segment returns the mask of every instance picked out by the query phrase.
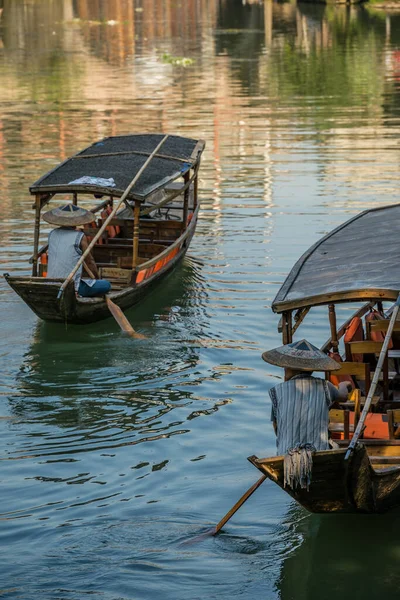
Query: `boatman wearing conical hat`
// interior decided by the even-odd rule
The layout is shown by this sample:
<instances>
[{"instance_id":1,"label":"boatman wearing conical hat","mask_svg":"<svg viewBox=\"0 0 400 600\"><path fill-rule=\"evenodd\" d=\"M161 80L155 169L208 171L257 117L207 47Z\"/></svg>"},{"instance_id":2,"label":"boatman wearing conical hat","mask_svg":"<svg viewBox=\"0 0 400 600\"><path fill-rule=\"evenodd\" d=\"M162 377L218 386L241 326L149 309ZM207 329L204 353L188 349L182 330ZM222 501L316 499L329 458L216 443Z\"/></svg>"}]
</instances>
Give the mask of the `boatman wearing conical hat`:
<instances>
[{"instance_id":1,"label":"boatman wearing conical hat","mask_svg":"<svg viewBox=\"0 0 400 600\"><path fill-rule=\"evenodd\" d=\"M271 417L277 437L277 455L284 455L284 484L294 489L299 486L308 489L311 481L312 463L312 452L322 450L330 449L328 432L329 410L337 401L345 401L350 390L346 382L341 383L338 388L324 379L312 376L312 371L331 371L339 369L340 365L304 339L263 353L262 358L269 363L286 368L286 381L271 388L269 392L272 403Z\"/></svg>"},{"instance_id":2,"label":"boatman wearing conical hat","mask_svg":"<svg viewBox=\"0 0 400 600\"><path fill-rule=\"evenodd\" d=\"M72 204L67 204L44 213L43 218L46 222L59 226L50 232L48 239L48 277L65 279L73 269L88 246L88 241L84 233L76 227L95 222L95 215L89 211ZM105 295L112 288L109 281L100 279L97 266L90 252L81 267L77 271L74 277L75 290L80 296L89 297ZM84 267L86 277L82 277Z\"/></svg>"}]
</instances>

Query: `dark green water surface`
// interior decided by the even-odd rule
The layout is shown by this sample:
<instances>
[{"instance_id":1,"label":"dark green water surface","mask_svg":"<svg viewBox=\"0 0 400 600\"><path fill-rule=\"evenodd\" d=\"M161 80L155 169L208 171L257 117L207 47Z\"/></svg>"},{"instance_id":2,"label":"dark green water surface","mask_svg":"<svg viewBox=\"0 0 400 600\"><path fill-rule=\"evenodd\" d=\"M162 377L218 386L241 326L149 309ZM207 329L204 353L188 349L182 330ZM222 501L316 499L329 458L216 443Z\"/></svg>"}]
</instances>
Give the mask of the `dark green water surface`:
<instances>
[{"instance_id":1,"label":"dark green water surface","mask_svg":"<svg viewBox=\"0 0 400 600\"><path fill-rule=\"evenodd\" d=\"M259 475L245 458L252 454L267 456L275 453L275 439L269 419L268 387L280 381L281 371L262 362L260 352L281 342L270 304L291 265L316 239L361 210L399 201L400 125L400 14L354 7L229 0L0 0L0 270L27 274L34 225L28 186L59 162L101 137L136 132L169 132L206 139L200 186L202 208L197 232L184 263L138 307L127 312L132 323L148 339L139 341L123 338L112 319L82 328L41 323L1 279L0 286L0 597L21 599L178 600L256 600L395 599L400 595L400 515L344 517L309 515L269 481L263 485L218 536L192 545L189 539L216 523ZM302 334L320 345L328 336L325 311L315 311L304 325ZM370 249L385 242L377 232Z\"/></svg>"}]
</instances>

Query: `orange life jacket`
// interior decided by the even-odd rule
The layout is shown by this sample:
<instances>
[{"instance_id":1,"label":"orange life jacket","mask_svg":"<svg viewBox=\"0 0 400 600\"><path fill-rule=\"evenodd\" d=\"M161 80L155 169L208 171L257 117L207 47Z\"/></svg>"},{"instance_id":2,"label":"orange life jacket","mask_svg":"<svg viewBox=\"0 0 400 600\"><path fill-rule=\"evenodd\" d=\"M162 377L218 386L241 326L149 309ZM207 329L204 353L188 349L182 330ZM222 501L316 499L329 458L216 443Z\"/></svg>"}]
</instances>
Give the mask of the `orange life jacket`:
<instances>
[{"instance_id":1,"label":"orange life jacket","mask_svg":"<svg viewBox=\"0 0 400 600\"><path fill-rule=\"evenodd\" d=\"M47 277L47 270L48 260L48 256L47 252L43 252L40 256L40 263L42 266L42 272L41 276L43 277Z\"/></svg>"},{"instance_id":2,"label":"orange life jacket","mask_svg":"<svg viewBox=\"0 0 400 600\"><path fill-rule=\"evenodd\" d=\"M389 439L389 435L388 418L387 414L372 413L368 413L365 422L365 428L363 434L363 439L382 439L386 440ZM343 439L343 432L332 432L332 439ZM354 412L349 412L349 419L350 425L354 425ZM353 432L350 433L350 439L353 435Z\"/></svg>"},{"instance_id":3,"label":"orange life jacket","mask_svg":"<svg viewBox=\"0 0 400 600\"><path fill-rule=\"evenodd\" d=\"M106 228L109 237L112 238L116 237L120 232L120 226L116 225L117 226L109 225ZM111 213L112 211L112 206L108 206L101 212L101 216L103 220L104 222Z\"/></svg>"},{"instance_id":4,"label":"orange life jacket","mask_svg":"<svg viewBox=\"0 0 400 600\"><path fill-rule=\"evenodd\" d=\"M369 322L379 320L383 320L384 316L378 311L372 308L369 313L366 315L365 319ZM371 340L378 342L383 342L385 338L385 332L375 331L377 332L371 332ZM391 339L388 345L388 349L393 349L393 343Z\"/></svg>"},{"instance_id":5,"label":"orange life jacket","mask_svg":"<svg viewBox=\"0 0 400 600\"><path fill-rule=\"evenodd\" d=\"M348 343L354 341L364 341L364 333L362 321L360 317L354 317L351 321L346 330L344 338L344 343ZM355 362L363 362L363 354L353 354L351 359Z\"/></svg>"}]
</instances>

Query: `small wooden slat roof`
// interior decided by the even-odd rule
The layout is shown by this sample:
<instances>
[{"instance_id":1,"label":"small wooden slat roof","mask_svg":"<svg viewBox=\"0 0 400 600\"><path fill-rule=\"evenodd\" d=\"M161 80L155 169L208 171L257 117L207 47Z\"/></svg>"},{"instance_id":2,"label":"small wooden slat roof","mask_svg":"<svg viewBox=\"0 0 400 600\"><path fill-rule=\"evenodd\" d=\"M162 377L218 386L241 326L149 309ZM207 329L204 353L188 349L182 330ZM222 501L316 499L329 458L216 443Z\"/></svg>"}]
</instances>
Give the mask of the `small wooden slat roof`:
<instances>
[{"instance_id":1,"label":"small wooden slat roof","mask_svg":"<svg viewBox=\"0 0 400 600\"><path fill-rule=\"evenodd\" d=\"M31 194L52 192L50 193L88 193L105 194L120 197L149 156L164 136L163 134L141 134L105 138L97 142L68 159L42 177L30 187ZM145 170L129 195L129 198L144 201L148 196L177 178L198 162L205 145L205 141L170 135ZM70 183L85 176L107 179L114 178L115 187Z\"/></svg>"},{"instance_id":2,"label":"small wooden slat roof","mask_svg":"<svg viewBox=\"0 0 400 600\"><path fill-rule=\"evenodd\" d=\"M280 289L272 304L273 311L278 313L313 305L362 300L396 300L400 289L400 203L365 211L338 227L317 242L298 260Z\"/></svg>"}]
</instances>

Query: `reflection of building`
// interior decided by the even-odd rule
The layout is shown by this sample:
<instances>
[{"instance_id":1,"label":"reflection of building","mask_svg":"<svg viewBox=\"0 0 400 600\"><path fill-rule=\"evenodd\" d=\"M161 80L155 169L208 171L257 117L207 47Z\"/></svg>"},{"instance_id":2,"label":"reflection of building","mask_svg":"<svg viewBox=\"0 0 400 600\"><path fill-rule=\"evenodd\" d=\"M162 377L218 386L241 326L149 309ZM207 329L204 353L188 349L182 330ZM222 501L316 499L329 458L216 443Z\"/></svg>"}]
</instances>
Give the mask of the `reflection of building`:
<instances>
[{"instance_id":1,"label":"reflection of building","mask_svg":"<svg viewBox=\"0 0 400 600\"><path fill-rule=\"evenodd\" d=\"M205 219L221 218L223 187L226 181L250 181L255 176L255 189L267 209L271 204L274 167L273 158L281 141L270 132L280 125L279 106L288 106L315 130L330 130L333 111L359 103L357 94L368 92L371 98L379 98L395 79L384 79L381 54L377 50L374 61L365 64L365 52L372 38L377 49L396 36L395 29L364 15L360 20L358 9L338 8L332 14L323 6L264 1L255 3L229 2L222 0L186 0L182 4L171 0L43 0L39 2L4 0L1 33L4 46L1 57L6 67L0 73L2 99L8 107L0 124L0 182L11 211L19 209L22 189L44 172L94 139L131 131L174 131L206 138L205 171L207 195L214 198ZM345 132L333 127L329 148L350 153L366 130L361 125L359 140L353 123ZM365 104L365 114L376 144L384 113L383 103L378 100ZM322 167L321 176L336 180L341 164L329 161ZM284 153L288 154L304 139L301 130L294 140L287 138ZM363 163L348 166L349 181L362 176ZM305 101L310 94L327 99L314 111ZM195 61L187 69L173 63L175 57L186 57ZM15 155L19 156L24 178L11 169ZM29 204L25 195L24 216L29 214ZM324 140L318 140L319 147L325 152ZM30 226L22 235L30 239Z\"/></svg>"},{"instance_id":2,"label":"reflection of building","mask_svg":"<svg viewBox=\"0 0 400 600\"><path fill-rule=\"evenodd\" d=\"M122 64L131 56L140 56L156 43L162 51L163 42L167 41L177 55L186 55L196 40L201 40L204 32L204 23L209 27L215 25L217 0L186 0L182 3L160 0L132 0L128 2L121 0L110 0L100 3L96 0L74 0L74 10L75 18L79 19L85 41L90 47L92 52L113 64Z\"/></svg>"}]
</instances>

